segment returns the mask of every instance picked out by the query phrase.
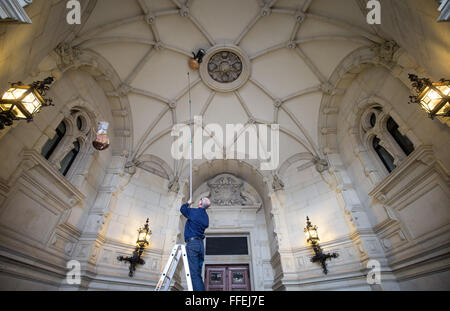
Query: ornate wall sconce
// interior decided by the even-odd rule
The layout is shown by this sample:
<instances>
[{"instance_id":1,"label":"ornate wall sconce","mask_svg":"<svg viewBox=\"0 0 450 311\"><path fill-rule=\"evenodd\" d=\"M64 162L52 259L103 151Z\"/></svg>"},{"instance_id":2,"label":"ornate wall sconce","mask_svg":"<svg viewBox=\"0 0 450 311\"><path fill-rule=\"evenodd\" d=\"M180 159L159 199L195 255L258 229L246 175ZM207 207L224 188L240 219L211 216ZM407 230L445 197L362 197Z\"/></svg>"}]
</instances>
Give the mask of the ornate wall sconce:
<instances>
[{"instance_id":1,"label":"ornate wall sconce","mask_svg":"<svg viewBox=\"0 0 450 311\"><path fill-rule=\"evenodd\" d=\"M38 113L42 107L52 106L52 100L45 98L46 93L49 89L48 85L52 84L54 80L54 77L49 77L44 80L34 82L30 85L24 85L23 83L19 82L11 84L11 88L6 92L5 92L0 100L0 130L4 129L7 126L11 126L15 120L26 120L30 123L33 119L34 115Z\"/></svg>"},{"instance_id":2,"label":"ornate wall sconce","mask_svg":"<svg viewBox=\"0 0 450 311\"><path fill-rule=\"evenodd\" d=\"M431 119L442 117L446 118L450 118L450 80L441 79L440 82L432 82L426 78L420 78L416 75L410 74L409 77L413 87L418 95L410 97L410 103L415 103L420 105L422 109L427 112Z\"/></svg>"},{"instance_id":3,"label":"ornate wall sconce","mask_svg":"<svg viewBox=\"0 0 450 311\"><path fill-rule=\"evenodd\" d=\"M149 220L148 218L146 224L141 228L137 231L139 232L138 237L136 244L137 244L132 256L130 257L119 256L117 259L122 262L123 261L130 262L129 275L132 278L136 269L136 265L140 264L141 265L145 265L145 261L141 257L145 248L149 245L152 232L149 229Z\"/></svg>"},{"instance_id":4,"label":"ornate wall sconce","mask_svg":"<svg viewBox=\"0 0 450 311\"><path fill-rule=\"evenodd\" d=\"M316 225L313 226L310 221L309 217L307 217L307 225L304 230L306 237L308 243L311 243L315 254L316 255L310 259L312 263L318 262L322 265L323 271L326 275L328 272L326 260L336 258L340 255L336 253L329 254L331 253L324 254L319 244L319 238L317 230L318 229Z\"/></svg>"}]
</instances>

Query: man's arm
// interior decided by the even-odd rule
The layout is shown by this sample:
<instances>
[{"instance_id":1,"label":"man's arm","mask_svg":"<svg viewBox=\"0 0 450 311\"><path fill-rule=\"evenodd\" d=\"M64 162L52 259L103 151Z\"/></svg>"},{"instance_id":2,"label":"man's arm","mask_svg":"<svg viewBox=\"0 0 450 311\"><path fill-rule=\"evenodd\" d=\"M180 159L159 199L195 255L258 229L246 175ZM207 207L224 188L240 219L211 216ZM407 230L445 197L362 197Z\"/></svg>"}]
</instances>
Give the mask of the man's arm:
<instances>
[{"instance_id":1,"label":"man's arm","mask_svg":"<svg viewBox=\"0 0 450 311\"><path fill-rule=\"evenodd\" d=\"M189 209L190 204L188 203L187 203L183 205L182 206L180 210L181 214L187 218L189 218L190 212L190 207Z\"/></svg>"}]
</instances>

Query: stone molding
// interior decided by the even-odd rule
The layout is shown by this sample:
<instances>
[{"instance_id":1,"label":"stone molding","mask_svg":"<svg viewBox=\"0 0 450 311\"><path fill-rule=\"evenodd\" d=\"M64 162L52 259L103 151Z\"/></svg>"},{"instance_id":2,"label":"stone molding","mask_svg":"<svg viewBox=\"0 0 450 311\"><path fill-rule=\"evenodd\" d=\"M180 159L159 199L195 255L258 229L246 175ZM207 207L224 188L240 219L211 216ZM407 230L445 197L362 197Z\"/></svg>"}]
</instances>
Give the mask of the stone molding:
<instances>
[{"instance_id":1,"label":"stone molding","mask_svg":"<svg viewBox=\"0 0 450 311\"><path fill-rule=\"evenodd\" d=\"M414 152L384 180L373 189L369 194L372 197L384 204L391 204L397 200L402 193L408 192L414 184L414 182L422 180L427 176L435 172L439 174L446 184L450 187L450 174L446 168L434 157L432 146L422 145ZM409 186L409 188L402 188L401 191L395 191L395 187L405 179L410 179ZM422 164L422 170L418 171L418 164ZM417 175L412 180L411 175Z\"/></svg>"},{"instance_id":2,"label":"stone molding","mask_svg":"<svg viewBox=\"0 0 450 311\"><path fill-rule=\"evenodd\" d=\"M33 0L0 0L0 22L9 22L26 23L31 24L32 22L23 7L25 7L33 2Z\"/></svg>"}]
</instances>

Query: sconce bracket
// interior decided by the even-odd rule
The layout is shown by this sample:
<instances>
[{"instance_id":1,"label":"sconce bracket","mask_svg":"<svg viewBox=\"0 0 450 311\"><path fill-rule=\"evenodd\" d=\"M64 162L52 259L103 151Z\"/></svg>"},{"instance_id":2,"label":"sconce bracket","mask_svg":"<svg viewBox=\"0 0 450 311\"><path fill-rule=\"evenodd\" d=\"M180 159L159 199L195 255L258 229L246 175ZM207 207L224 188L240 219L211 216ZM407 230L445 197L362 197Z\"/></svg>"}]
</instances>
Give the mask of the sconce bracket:
<instances>
[{"instance_id":1,"label":"sconce bracket","mask_svg":"<svg viewBox=\"0 0 450 311\"><path fill-rule=\"evenodd\" d=\"M145 261L141 258L144 248L138 247L137 246L134 252L133 251L133 256L129 257L127 257L121 256L117 257L118 261L123 262L121 261L129 262L130 266L129 271L129 277L133 277L136 270L136 266L139 264L140 265L145 265Z\"/></svg>"},{"instance_id":2,"label":"sconce bracket","mask_svg":"<svg viewBox=\"0 0 450 311\"><path fill-rule=\"evenodd\" d=\"M319 262L321 265L325 274L328 274L328 270L326 261L331 259L334 258L338 258L340 254L336 253L326 253L326 255L318 244L313 244L313 249L315 254L316 255L311 258L311 262L316 263L314 262Z\"/></svg>"}]
</instances>

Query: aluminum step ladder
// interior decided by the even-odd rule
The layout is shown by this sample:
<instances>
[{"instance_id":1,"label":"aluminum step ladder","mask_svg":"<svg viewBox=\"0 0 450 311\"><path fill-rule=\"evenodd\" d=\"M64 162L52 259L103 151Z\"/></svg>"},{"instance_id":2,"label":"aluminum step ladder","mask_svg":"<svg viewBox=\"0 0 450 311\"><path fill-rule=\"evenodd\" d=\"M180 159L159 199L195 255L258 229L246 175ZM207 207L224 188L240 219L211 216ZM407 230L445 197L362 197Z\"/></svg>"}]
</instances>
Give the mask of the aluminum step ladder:
<instances>
[{"instance_id":1,"label":"aluminum step ladder","mask_svg":"<svg viewBox=\"0 0 450 311\"><path fill-rule=\"evenodd\" d=\"M174 246L174 247L165 267L156 288L155 287L155 291L168 291L172 282L173 275L174 275L181 258L182 256L184 267L185 273L188 289L188 291L193 291L192 279L191 278L190 270L187 258L186 246L182 244L178 244Z\"/></svg>"}]
</instances>

